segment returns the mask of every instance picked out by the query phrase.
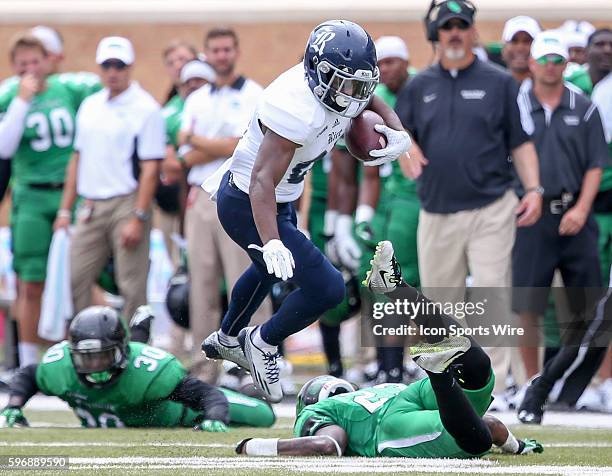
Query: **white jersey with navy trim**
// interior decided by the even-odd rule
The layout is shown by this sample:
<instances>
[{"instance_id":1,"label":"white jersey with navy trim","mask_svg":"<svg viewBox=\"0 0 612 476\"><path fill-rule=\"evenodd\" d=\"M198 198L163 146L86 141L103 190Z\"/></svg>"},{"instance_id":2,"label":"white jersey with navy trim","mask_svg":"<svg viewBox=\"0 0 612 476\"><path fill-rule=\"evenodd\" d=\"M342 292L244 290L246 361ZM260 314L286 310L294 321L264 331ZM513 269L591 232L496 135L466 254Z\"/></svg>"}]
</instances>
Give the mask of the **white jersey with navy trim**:
<instances>
[{"instance_id":1,"label":"white jersey with navy trim","mask_svg":"<svg viewBox=\"0 0 612 476\"><path fill-rule=\"evenodd\" d=\"M266 88L245 134L241 139L235 150L229 170L233 173L234 184L248 194L251 179L251 175L263 136L260 124L273 131L277 134L299 145L285 174L276 188L276 202L281 203L294 201L301 195L304 187L304 177L316 160L323 158L334 146L338 139L342 136L350 118L342 117L328 110L317 100L307 84L303 67L300 63L282 74Z\"/></svg>"}]
</instances>

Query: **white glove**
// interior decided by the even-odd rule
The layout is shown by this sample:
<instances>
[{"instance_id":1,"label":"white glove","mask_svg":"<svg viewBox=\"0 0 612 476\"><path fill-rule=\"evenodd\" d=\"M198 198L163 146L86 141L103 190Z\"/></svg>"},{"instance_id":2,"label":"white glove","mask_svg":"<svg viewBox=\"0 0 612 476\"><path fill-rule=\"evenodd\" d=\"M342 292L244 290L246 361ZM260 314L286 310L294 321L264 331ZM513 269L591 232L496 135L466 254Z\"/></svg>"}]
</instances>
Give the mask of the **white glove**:
<instances>
[{"instance_id":1,"label":"white glove","mask_svg":"<svg viewBox=\"0 0 612 476\"><path fill-rule=\"evenodd\" d=\"M293 277L293 268L295 267L295 263L291 251L285 247L281 240L273 239L266 243L263 247L251 243L248 247L262 252L264 261L266 264L268 273L276 276L284 281Z\"/></svg>"},{"instance_id":2,"label":"white glove","mask_svg":"<svg viewBox=\"0 0 612 476\"><path fill-rule=\"evenodd\" d=\"M409 134L404 131L399 131L382 124L378 124L374 126L376 131L385 135L387 140L387 146L383 149L375 149L370 151L369 155L377 159L369 161L363 162L365 166L378 166L396 160L402 155L407 152L412 144Z\"/></svg>"},{"instance_id":3,"label":"white glove","mask_svg":"<svg viewBox=\"0 0 612 476\"><path fill-rule=\"evenodd\" d=\"M352 233L353 223L353 218L349 215L339 215L336 221L335 240L336 247L340 263L350 270L355 271L358 269L362 252L358 244L353 237Z\"/></svg>"}]
</instances>

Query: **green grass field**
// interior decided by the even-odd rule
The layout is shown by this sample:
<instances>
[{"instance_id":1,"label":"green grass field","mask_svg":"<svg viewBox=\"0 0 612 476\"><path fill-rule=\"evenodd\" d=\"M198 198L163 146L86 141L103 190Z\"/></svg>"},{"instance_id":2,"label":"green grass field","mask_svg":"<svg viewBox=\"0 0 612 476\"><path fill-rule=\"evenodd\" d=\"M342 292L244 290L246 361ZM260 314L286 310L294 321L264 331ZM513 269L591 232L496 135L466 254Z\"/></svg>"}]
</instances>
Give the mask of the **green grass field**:
<instances>
[{"instance_id":1,"label":"green grass field","mask_svg":"<svg viewBox=\"0 0 612 476\"><path fill-rule=\"evenodd\" d=\"M512 428L518 436L536 438L544 444L545 452L539 455L515 456L492 454L480 460L433 460L342 458L282 458L270 459L239 457L234 454L233 448L236 442L248 436L269 437L287 437L291 435L292 420L281 417L273 429L233 429L227 433L211 433L195 432L189 429L96 429L62 428L53 425L77 425L77 420L68 411L25 411L32 425L45 423L45 427L0 430L0 455L61 455L70 457L70 471L4 471L0 468L0 474L45 474L107 475L114 474L196 475L291 475L340 473L345 474L360 474L385 473L418 475L433 474L548 474L612 475L612 431L599 429L576 429L550 426L540 427L521 426Z\"/></svg>"}]
</instances>

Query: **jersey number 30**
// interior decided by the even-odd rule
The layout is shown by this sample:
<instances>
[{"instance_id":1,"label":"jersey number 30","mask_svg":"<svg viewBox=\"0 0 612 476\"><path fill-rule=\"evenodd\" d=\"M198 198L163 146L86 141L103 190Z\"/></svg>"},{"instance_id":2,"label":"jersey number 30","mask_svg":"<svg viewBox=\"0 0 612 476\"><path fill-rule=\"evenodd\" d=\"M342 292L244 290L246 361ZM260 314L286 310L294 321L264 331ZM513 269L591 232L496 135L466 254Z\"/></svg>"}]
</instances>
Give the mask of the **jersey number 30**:
<instances>
[{"instance_id":1,"label":"jersey number 30","mask_svg":"<svg viewBox=\"0 0 612 476\"><path fill-rule=\"evenodd\" d=\"M139 356L134 359L133 364L135 368L141 368L144 364L149 372L153 372L158 366L158 361L165 358L168 354L164 351L160 349L152 347L144 347Z\"/></svg>"}]
</instances>

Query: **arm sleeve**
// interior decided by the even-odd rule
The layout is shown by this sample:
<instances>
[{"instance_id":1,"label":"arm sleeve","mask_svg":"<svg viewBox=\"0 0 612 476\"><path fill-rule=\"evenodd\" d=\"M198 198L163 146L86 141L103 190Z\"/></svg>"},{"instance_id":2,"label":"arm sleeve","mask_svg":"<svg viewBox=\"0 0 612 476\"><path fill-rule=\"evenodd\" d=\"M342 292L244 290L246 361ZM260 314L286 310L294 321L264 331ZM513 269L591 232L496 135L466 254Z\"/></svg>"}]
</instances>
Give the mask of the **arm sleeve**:
<instances>
[{"instance_id":1,"label":"arm sleeve","mask_svg":"<svg viewBox=\"0 0 612 476\"><path fill-rule=\"evenodd\" d=\"M0 160L0 203L3 199L9 183L11 175L11 165L12 165L10 160Z\"/></svg>"},{"instance_id":2,"label":"arm sleeve","mask_svg":"<svg viewBox=\"0 0 612 476\"><path fill-rule=\"evenodd\" d=\"M596 105L592 104L585 114L585 124L587 128L587 139L586 144L588 149L587 156L588 164L587 169L597 168L599 167L603 168L609 165L610 158L608 152L608 148L600 114Z\"/></svg>"},{"instance_id":3,"label":"arm sleeve","mask_svg":"<svg viewBox=\"0 0 612 476\"><path fill-rule=\"evenodd\" d=\"M10 399L13 397L18 397L22 399L21 406L25 405L30 398L36 394L39 390L36 379L36 374L38 366L37 364L32 364L30 365L19 369L13 378L10 384Z\"/></svg>"},{"instance_id":4,"label":"arm sleeve","mask_svg":"<svg viewBox=\"0 0 612 476\"><path fill-rule=\"evenodd\" d=\"M25 128L25 118L31 104L16 96L11 102L6 113L0 122L0 158L5 159L9 159L14 155L18 148Z\"/></svg>"},{"instance_id":5,"label":"arm sleeve","mask_svg":"<svg viewBox=\"0 0 612 476\"><path fill-rule=\"evenodd\" d=\"M398 95L395 107L395 111L402 123L403 127L411 133L415 140L418 140L417 135L415 119L415 109L416 103L412 100L415 96L415 92L417 85L417 81L411 80L406 87L401 90L399 95Z\"/></svg>"},{"instance_id":6,"label":"arm sleeve","mask_svg":"<svg viewBox=\"0 0 612 476\"><path fill-rule=\"evenodd\" d=\"M168 397L168 399L185 405L194 410L203 414L205 419L212 420L218 420L228 424L229 422L229 404L226 398L219 389L196 378L188 376L179 383L172 393Z\"/></svg>"},{"instance_id":7,"label":"arm sleeve","mask_svg":"<svg viewBox=\"0 0 612 476\"><path fill-rule=\"evenodd\" d=\"M519 87L515 80L510 76L506 77L505 92L505 118L504 122L505 130L506 145L509 151L510 151L530 140L529 136L523 128L518 102Z\"/></svg>"},{"instance_id":8,"label":"arm sleeve","mask_svg":"<svg viewBox=\"0 0 612 476\"><path fill-rule=\"evenodd\" d=\"M163 159L165 155L166 138L165 123L160 109L156 109L146 120L138 136L138 156L140 160L148 160Z\"/></svg>"}]
</instances>

